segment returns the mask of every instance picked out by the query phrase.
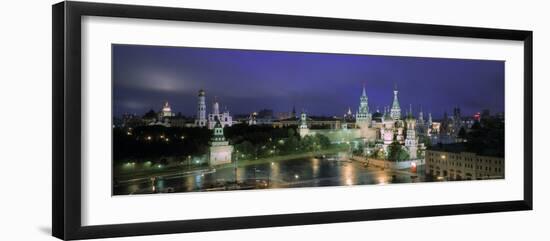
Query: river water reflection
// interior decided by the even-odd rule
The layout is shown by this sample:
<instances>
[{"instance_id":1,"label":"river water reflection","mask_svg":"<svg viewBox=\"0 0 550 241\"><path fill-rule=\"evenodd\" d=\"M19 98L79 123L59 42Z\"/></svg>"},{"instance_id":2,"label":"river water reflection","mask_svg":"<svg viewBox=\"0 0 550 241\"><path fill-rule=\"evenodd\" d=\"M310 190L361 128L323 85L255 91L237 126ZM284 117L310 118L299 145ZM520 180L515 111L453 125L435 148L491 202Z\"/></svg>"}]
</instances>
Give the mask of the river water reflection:
<instances>
[{"instance_id":1,"label":"river water reflection","mask_svg":"<svg viewBox=\"0 0 550 241\"><path fill-rule=\"evenodd\" d=\"M240 189L309 187L356 185L423 182L425 178L420 168L414 172L410 170L392 170L366 165L360 162L339 159L335 157L326 158L307 158L251 165L235 169L231 167L204 172L199 172L191 174L160 178L154 180L136 181L117 185L114 189L114 195L154 193L161 192L181 192L202 191L236 189L231 187L239 186ZM235 173L239 184L235 186Z\"/></svg>"}]
</instances>

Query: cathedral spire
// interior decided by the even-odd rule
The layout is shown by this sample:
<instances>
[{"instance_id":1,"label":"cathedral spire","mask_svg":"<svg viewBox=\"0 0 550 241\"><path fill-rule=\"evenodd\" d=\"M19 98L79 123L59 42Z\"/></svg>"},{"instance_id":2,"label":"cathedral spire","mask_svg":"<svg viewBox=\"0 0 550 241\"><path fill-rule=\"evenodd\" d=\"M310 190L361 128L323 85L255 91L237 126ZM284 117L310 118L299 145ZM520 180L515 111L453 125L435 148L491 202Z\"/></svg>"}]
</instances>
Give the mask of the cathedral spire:
<instances>
[{"instance_id":1,"label":"cathedral spire","mask_svg":"<svg viewBox=\"0 0 550 241\"><path fill-rule=\"evenodd\" d=\"M368 102L368 98L366 94L365 85L363 85L362 94L360 97L360 102L358 110L356 114L356 124L366 124L370 123L372 116L369 110Z\"/></svg>"},{"instance_id":2,"label":"cathedral spire","mask_svg":"<svg viewBox=\"0 0 550 241\"><path fill-rule=\"evenodd\" d=\"M391 115L392 119L397 120L399 120L401 117L401 111L398 99L398 91L396 86L394 86L393 95L394 93L393 100L391 110Z\"/></svg>"},{"instance_id":3,"label":"cathedral spire","mask_svg":"<svg viewBox=\"0 0 550 241\"><path fill-rule=\"evenodd\" d=\"M408 113L407 118L411 119L415 119L414 116L412 108L412 104L409 105L409 109Z\"/></svg>"},{"instance_id":4,"label":"cathedral spire","mask_svg":"<svg viewBox=\"0 0 550 241\"><path fill-rule=\"evenodd\" d=\"M420 123L424 123L424 118L422 104L420 107L420 111L418 115L418 120Z\"/></svg>"}]
</instances>

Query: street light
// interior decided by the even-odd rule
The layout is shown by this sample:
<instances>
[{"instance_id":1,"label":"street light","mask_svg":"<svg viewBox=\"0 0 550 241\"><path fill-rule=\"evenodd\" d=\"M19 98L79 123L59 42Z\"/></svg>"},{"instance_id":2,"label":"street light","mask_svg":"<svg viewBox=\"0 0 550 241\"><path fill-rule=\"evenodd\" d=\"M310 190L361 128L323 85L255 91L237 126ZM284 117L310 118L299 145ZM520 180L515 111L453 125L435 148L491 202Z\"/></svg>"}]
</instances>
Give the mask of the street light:
<instances>
[{"instance_id":1,"label":"street light","mask_svg":"<svg viewBox=\"0 0 550 241\"><path fill-rule=\"evenodd\" d=\"M299 178L300 178L298 174L295 174L294 177L294 181L292 183L293 187L295 185Z\"/></svg>"},{"instance_id":2,"label":"street light","mask_svg":"<svg viewBox=\"0 0 550 241\"><path fill-rule=\"evenodd\" d=\"M238 154L236 159L235 157L234 168L234 172L235 186L236 188L238 181L237 170L238 166L237 161L238 163Z\"/></svg>"}]
</instances>

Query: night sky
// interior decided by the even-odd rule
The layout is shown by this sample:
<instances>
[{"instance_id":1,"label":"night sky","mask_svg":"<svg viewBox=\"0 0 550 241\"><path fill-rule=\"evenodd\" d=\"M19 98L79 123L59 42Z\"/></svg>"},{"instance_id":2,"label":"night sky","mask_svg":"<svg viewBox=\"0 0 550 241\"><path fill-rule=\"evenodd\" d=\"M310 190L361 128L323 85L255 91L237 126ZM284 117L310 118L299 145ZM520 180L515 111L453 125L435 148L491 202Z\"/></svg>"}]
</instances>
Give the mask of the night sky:
<instances>
[{"instance_id":1,"label":"night sky","mask_svg":"<svg viewBox=\"0 0 550 241\"><path fill-rule=\"evenodd\" d=\"M297 112L304 110L310 115L342 116L350 106L354 114L358 107L362 86L365 85L371 111L391 105L394 85L399 89L399 98L403 114L412 105L415 116L422 106L426 116L431 111L434 118L440 118L446 110L450 114L455 106L460 107L463 115L469 115L487 108L493 113L504 111L504 62L500 61L356 55L219 49L128 45L113 45L113 115L119 116L126 112L141 115L151 109L159 111L164 101L169 101L173 111L189 116L197 115L197 91L204 88L207 98L207 113L211 112L211 104L216 96L222 109L227 108L231 114L244 114L266 108L278 112L289 112L295 104Z\"/></svg>"}]
</instances>

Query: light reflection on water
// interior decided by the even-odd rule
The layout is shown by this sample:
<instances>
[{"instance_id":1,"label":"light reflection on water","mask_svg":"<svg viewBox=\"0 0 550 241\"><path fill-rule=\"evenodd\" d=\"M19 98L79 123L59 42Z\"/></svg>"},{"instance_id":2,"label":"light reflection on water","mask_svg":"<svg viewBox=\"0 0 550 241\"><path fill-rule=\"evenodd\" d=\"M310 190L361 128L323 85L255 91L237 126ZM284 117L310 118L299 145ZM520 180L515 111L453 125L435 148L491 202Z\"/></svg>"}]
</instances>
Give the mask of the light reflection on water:
<instances>
[{"instance_id":1,"label":"light reflection on water","mask_svg":"<svg viewBox=\"0 0 550 241\"><path fill-rule=\"evenodd\" d=\"M414 174L405 171L397 172L387 169L383 170L376 167L365 167L362 163L343 160L339 160L333 157L325 158L308 158L275 162L270 162L238 168L236 173L239 183L246 183L251 187L263 182L264 187L275 188L306 187L334 186L395 183L404 183L416 181L423 181L424 177L421 172ZM209 188L213 190L234 183L235 177L235 170L233 166L217 170L215 172L165 178L158 178L154 181L135 183L121 184L114 188L115 195L163 192L179 192L202 191ZM413 180L411 175L417 175L419 180Z\"/></svg>"}]
</instances>

